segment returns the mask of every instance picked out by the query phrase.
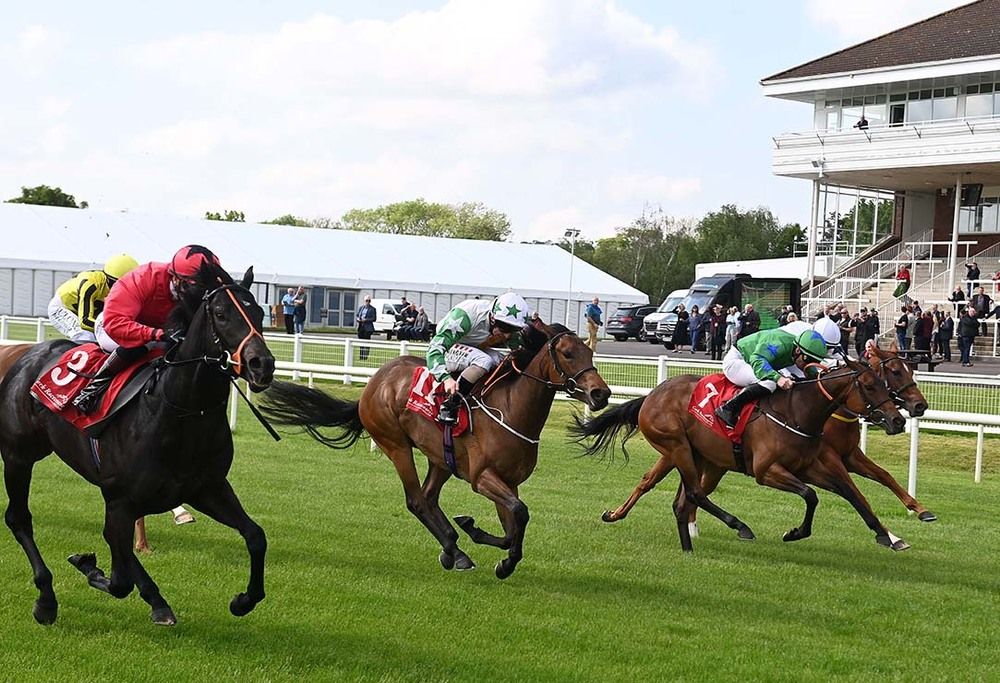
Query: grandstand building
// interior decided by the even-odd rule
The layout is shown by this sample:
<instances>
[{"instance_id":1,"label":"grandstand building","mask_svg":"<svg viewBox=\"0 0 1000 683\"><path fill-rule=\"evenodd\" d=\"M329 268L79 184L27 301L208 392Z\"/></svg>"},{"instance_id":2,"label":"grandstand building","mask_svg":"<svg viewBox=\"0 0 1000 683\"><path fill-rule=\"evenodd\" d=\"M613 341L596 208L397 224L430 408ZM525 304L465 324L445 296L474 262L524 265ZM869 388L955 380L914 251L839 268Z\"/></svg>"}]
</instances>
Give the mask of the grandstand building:
<instances>
[{"instance_id":1,"label":"grandstand building","mask_svg":"<svg viewBox=\"0 0 1000 683\"><path fill-rule=\"evenodd\" d=\"M583 310L596 294L607 312L620 305L647 304L648 296L556 246L437 238L207 220L17 204L0 203L0 231L4 242L0 257L0 315L44 317L55 288L78 271L99 267L109 255L125 251L141 262L167 260L178 247L195 242L213 249L235 277L253 264L255 271L254 295L263 306L279 301L286 287L304 285L309 293L307 326L353 327L355 312L365 294L397 300L402 296L424 308L432 321L440 320L457 301L478 296L486 298L508 291L518 291L546 322L565 323L577 331L584 329Z\"/></svg>"},{"instance_id":2,"label":"grandstand building","mask_svg":"<svg viewBox=\"0 0 1000 683\"><path fill-rule=\"evenodd\" d=\"M773 168L775 175L805 179L812 182L812 219L809 231L807 280L815 284L803 297L815 307L826 301L849 300L851 309L868 304L892 313L899 304L890 297L892 275L902 261L914 269L914 299L943 302L965 275L965 260L977 260L986 281L1000 266L1000 0L979 0L762 79L764 95L803 103L803 129L774 135ZM829 256L832 262L817 270L815 261ZM830 274L826 282L816 283L821 272Z\"/></svg>"}]
</instances>

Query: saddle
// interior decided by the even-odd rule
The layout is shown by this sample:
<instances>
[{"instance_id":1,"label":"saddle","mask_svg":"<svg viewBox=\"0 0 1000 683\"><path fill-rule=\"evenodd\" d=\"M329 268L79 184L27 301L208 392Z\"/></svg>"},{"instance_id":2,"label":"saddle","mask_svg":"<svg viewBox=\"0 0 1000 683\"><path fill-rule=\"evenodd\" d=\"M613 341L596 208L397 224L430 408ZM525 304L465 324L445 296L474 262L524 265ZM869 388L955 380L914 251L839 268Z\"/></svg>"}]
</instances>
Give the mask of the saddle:
<instances>
[{"instance_id":1,"label":"saddle","mask_svg":"<svg viewBox=\"0 0 1000 683\"><path fill-rule=\"evenodd\" d=\"M436 420L441 406L446 398L443 385L436 380L427 367L421 366L414 370L406 405L407 410L415 413L436 424L444 432L445 425ZM463 404L459 411L458 420L452 427L452 436L459 436L470 428L471 421L467 404Z\"/></svg>"}]
</instances>

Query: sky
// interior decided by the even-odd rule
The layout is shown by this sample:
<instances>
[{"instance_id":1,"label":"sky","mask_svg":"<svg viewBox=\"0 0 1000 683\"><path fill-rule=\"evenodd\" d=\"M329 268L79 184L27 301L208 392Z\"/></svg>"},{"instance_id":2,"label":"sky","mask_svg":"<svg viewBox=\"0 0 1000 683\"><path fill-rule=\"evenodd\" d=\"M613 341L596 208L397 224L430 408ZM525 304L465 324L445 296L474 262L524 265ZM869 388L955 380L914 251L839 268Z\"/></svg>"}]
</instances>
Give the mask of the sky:
<instances>
[{"instance_id":1,"label":"sky","mask_svg":"<svg viewBox=\"0 0 1000 683\"><path fill-rule=\"evenodd\" d=\"M725 204L770 208L783 222L807 222L811 189L807 181L777 178L770 172L772 135L812 128L809 106L762 96L760 79L963 3L955 0L707 0L685 4L658 0L587 0L315 1L45 2L7 5L0 33L0 199L16 197L22 186L55 185L100 209L201 217L206 211L241 210L251 222L285 215L339 218L346 211L416 198L445 203L479 202L509 215L514 241L558 239L571 226L589 240L608 236L652 207L678 218L697 218Z\"/></svg>"}]
</instances>

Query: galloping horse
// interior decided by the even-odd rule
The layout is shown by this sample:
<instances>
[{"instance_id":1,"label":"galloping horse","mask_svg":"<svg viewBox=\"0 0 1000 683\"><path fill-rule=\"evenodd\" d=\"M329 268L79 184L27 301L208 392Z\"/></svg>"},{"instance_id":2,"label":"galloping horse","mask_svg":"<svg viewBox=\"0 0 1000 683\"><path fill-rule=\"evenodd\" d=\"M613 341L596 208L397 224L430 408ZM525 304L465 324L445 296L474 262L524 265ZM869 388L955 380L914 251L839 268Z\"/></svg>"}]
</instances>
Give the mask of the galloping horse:
<instances>
[{"instance_id":1,"label":"galloping horse","mask_svg":"<svg viewBox=\"0 0 1000 683\"><path fill-rule=\"evenodd\" d=\"M843 467L827 469L819 460L822 427L837 409L842 408L882 425L888 434L901 433L905 424L884 384L868 365L847 359L846 366L762 399L742 438L747 471L759 484L795 493L803 498L807 506L803 523L785 534L784 541L798 540L810 534L812 521L818 499L815 492L800 479L800 475L848 499L874 532L879 543L890 547L895 543L868 506ZM736 531L741 539L755 538L748 526L707 498L714 486L707 490L700 482L703 474L716 484L725 471L738 469L730 442L711 431L689 413L687 407L699 376L681 375L659 385L650 394L611 409L570 430L580 439L597 437L585 452L596 455L610 448L621 428L626 428L623 444L638 428L661 457L647 478L658 481L676 467L683 481L673 504L682 550L692 551L689 518L695 508L701 507Z\"/></svg>"},{"instance_id":2,"label":"galloping horse","mask_svg":"<svg viewBox=\"0 0 1000 683\"><path fill-rule=\"evenodd\" d=\"M471 517L455 517L455 521L475 542L508 550L508 556L495 566L497 578L508 578L522 557L522 543L529 518L528 507L518 498L518 486L530 476L537 462L539 437L558 389L597 410L606 406L611 392L592 364L592 351L562 325L549 326L536 322L522 330L525 348L507 358L494 374L488 390L477 389L472 396L472 428L454 440L455 474L470 483L474 490L494 502L505 533L501 538L478 529ZM457 545L458 535L438 505L440 489L453 473L446 463L440 426L406 409L407 399L414 371L425 362L417 357L401 357L383 365L368 383L359 402L339 400L320 391L285 382L274 382L265 396L264 413L278 424L302 426L316 439L333 448L348 448L366 431L393 463L401 480L408 508L441 544L440 563L446 569L472 570L474 563ZM422 486L414 462L414 446L427 456L429 467ZM339 427L342 434L331 438L318 433L317 427Z\"/></svg>"},{"instance_id":3,"label":"galloping horse","mask_svg":"<svg viewBox=\"0 0 1000 683\"><path fill-rule=\"evenodd\" d=\"M91 553L75 555L69 561L86 575L91 586L123 599L137 586L141 597L150 605L153 623L169 625L176 623L175 616L132 550L133 523L140 516L167 511L184 501L223 524L237 529L245 539L252 563L247 591L233 598L229 608L235 616L247 615L264 596L263 573L266 543L263 531L247 516L226 478L233 458L232 439L225 412L231 376L242 376L256 392L270 384L275 361L260 335L262 311L247 288L252 281L252 267L238 286L220 267L207 265L197 274L196 283L182 288L168 328L186 332L184 339L164 357L158 378L112 420L95 444L67 422L40 406L28 392L41 370L74 345L66 339L34 345L17 360L0 383L0 444L4 465L4 480L9 501L4 520L28 557L39 593L32 612L39 624L53 624L58 613L51 575L35 542L28 501L33 465L53 451L83 478L101 489L105 502L104 537L111 551L111 575L107 578Z\"/></svg>"},{"instance_id":4,"label":"galloping horse","mask_svg":"<svg viewBox=\"0 0 1000 683\"><path fill-rule=\"evenodd\" d=\"M909 509L917 513L920 521L931 522L936 520L936 516L905 491L889 473L871 460L860 448L860 425L858 417L841 408L834 412L823 428L822 440L816 466L796 473L807 484L811 483L825 488L822 482L811 478L818 472L836 472L841 479L843 469L876 481L892 491ZM885 382L894 401L912 416L919 417L927 410L927 402L914 381L912 371L897 354L894 346L888 350L872 349L870 360L873 370ZM661 457L643 477L628 499L616 509L603 512L602 519L607 523L623 520L641 497L653 489L669 472L670 466L667 460ZM701 476L701 485L707 496L713 492L726 471L706 463ZM691 511L689 520L691 533L696 534L695 518L697 509ZM905 549L905 542L892 541L895 549ZM811 530L802 528L803 538L809 535ZM868 501L859 493L866 506Z\"/></svg>"}]
</instances>

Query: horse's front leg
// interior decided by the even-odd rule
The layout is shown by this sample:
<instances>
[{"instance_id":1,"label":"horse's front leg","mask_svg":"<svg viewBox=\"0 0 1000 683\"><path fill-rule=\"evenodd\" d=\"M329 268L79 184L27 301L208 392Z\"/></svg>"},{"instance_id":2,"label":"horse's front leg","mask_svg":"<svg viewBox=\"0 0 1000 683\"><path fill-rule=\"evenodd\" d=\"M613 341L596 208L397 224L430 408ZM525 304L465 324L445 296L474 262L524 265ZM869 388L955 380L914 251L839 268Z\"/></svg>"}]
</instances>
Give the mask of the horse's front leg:
<instances>
[{"instance_id":1,"label":"horse's front leg","mask_svg":"<svg viewBox=\"0 0 1000 683\"><path fill-rule=\"evenodd\" d=\"M512 574L523 555L523 541L526 527L529 520L528 507L518 498L516 487L510 487L492 468L486 468L472 483L473 489L506 510L510 515L501 515L501 521L504 525L506 533L511 539L508 557L497 563L495 570L496 576L503 580Z\"/></svg>"},{"instance_id":2,"label":"horse's front leg","mask_svg":"<svg viewBox=\"0 0 1000 683\"><path fill-rule=\"evenodd\" d=\"M768 465L758 467L756 462L764 462L763 457L759 460L755 458L754 476L757 482L762 485L794 493L802 497L806 505L804 518L800 526L792 529L784 534L783 540L787 542L799 540L810 536L813 518L819 501L816 492L800 480L782 465L773 461Z\"/></svg>"},{"instance_id":3,"label":"horse's front leg","mask_svg":"<svg viewBox=\"0 0 1000 683\"><path fill-rule=\"evenodd\" d=\"M265 597L264 582L264 567L267 544L264 530L248 516L228 481L224 479L215 484L203 487L189 502L197 509L222 524L238 531L245 541L250 559L250 574L246 591L235 595L230 604L230 611L235 616L244 616L254 609Z\"/></svg>"},{"instance_id":4,"label":"horse's front leg","mask_svg":"<svg viewBox=\"0 0 1000 683\"><path fill-rule=\"evenodd\" d=\"M440 560L443 567L447 569L455 569L461 571L473 570L476 564L457 545L457 536L439 504L440 491L444 484L451 476L450 470L435 465L430 463L422 487L422 491L428 507L428 514L432 516L437 526L448 530L455 536L456 542L453 549L449 550L442 549Z\"/></svg>"},{"instance_id":5,"label":"horse's front leg","mask_svg":"<svg viewBox=\"0 0 1000 683\"><path fill-rule=\"evenodd\" d=\"M917 514L919 520L925 522L933 522L937 520L937 516L925 507L904 489L900 485L891 474L873 461L862 451L856 447L850 454L844 457L843 461L849 472L854 472L868 479L878 482L894 493L907 509Z\"/></svg>"}]
</instances>

